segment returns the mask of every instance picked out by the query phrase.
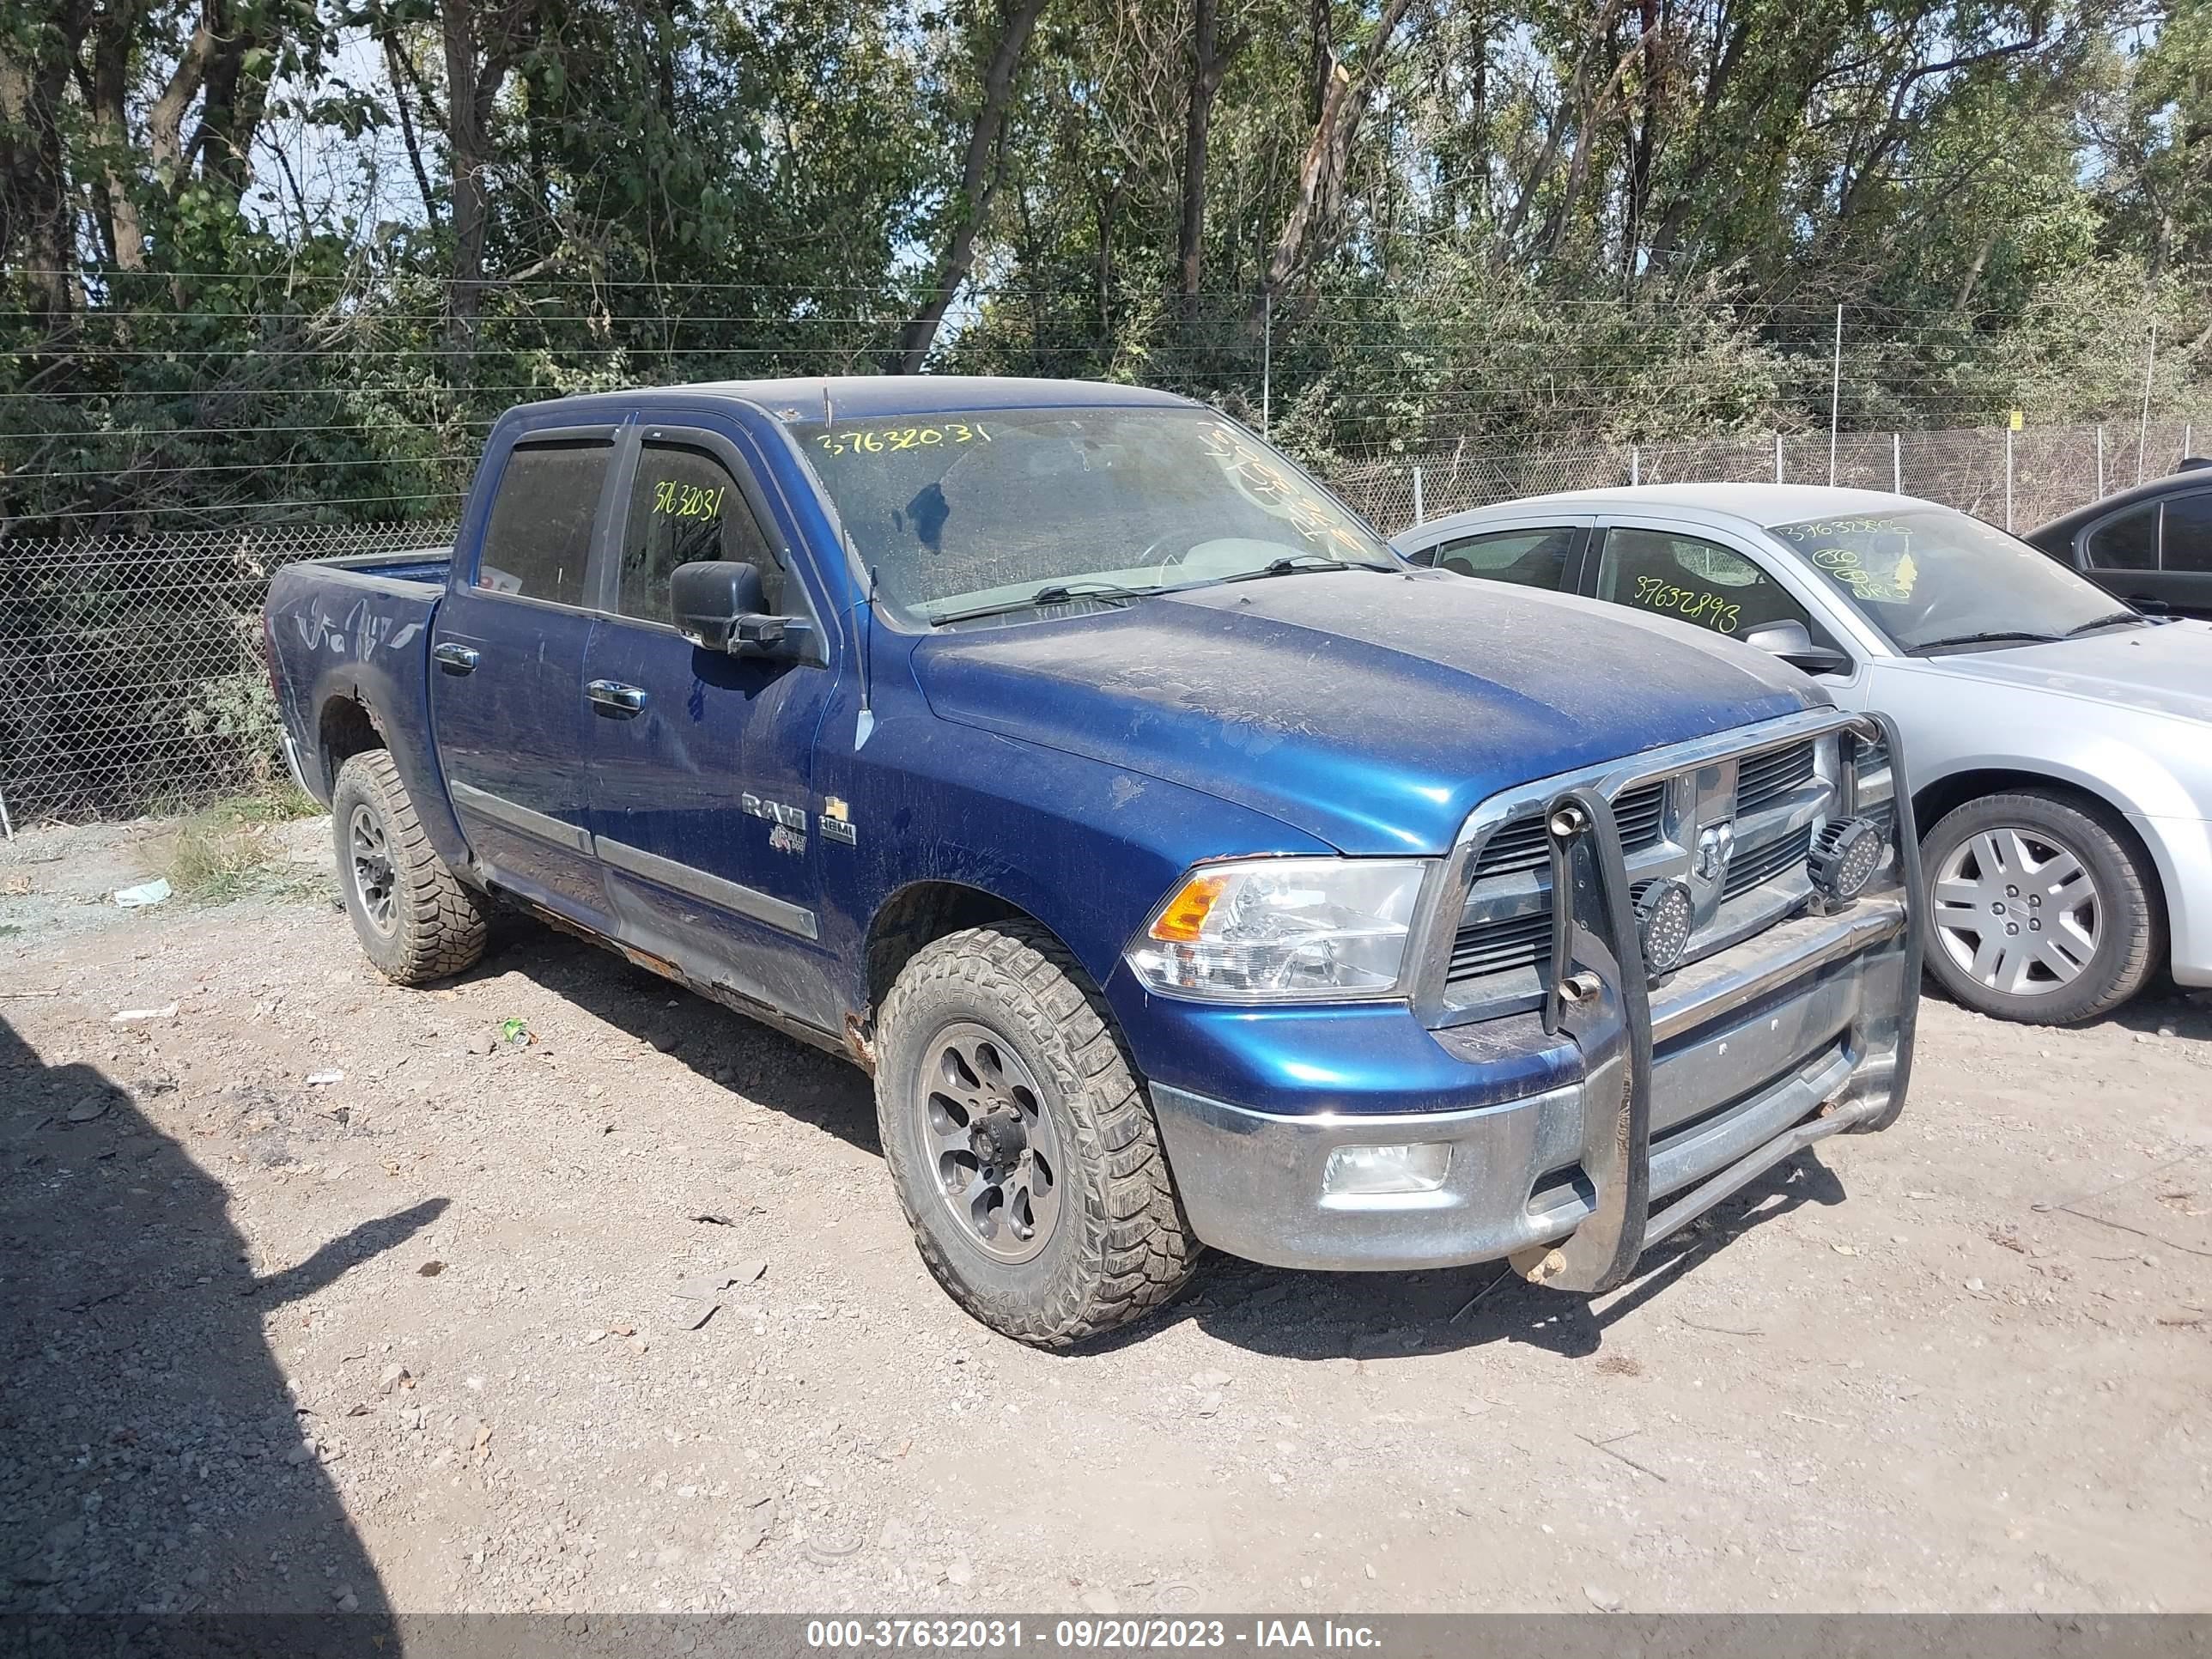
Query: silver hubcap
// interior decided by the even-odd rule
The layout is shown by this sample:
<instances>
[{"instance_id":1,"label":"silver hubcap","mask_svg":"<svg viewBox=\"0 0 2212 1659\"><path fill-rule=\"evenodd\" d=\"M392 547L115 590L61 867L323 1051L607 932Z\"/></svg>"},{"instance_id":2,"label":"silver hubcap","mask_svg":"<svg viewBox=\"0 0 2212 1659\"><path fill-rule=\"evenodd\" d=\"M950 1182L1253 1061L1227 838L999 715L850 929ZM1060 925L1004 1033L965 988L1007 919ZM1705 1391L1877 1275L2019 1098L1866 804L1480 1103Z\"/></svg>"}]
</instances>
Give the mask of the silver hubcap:
<instances>
[{"instance_id":1,"label":"silver hubcap","mask_svg":"<svg viewBox=\"0 0 2212 1659\"><path fill-rule=\"evenodd\" d=\"M1988 988L2017 997L2051 994L2074 982L2093 961L2101 938L2102 910L2094 881L2077 853L2039 830L2003 826L1973 835L1942 858L1933 883L1935 933L1938 944L1955 964Z\"/></svg>"},{"instance_id":2,"label":"silver hubcap","mask_svg":"<svg viewBox=\"0 0 2212 1659\"><path fill-rule=\"evenodd\" d=\"M349 819L348 838L353 879L362 911L379 934L391 934L396 923L396 874L381 822L367 805L356 806Z\"/></svg>"},{"instance_id":3,"label":"silver hubcap","mask_svg":"<svg viewBox=\"0 0 2212 1659\"><path fill-rule=\"evenodd\" d=\"M1026 1066L997 1036L981 1025L963 1022L949 1026L928 1046L917 1094L939 1190L949 1210L970 1238L991 1257L1008 1264L1027 1261L1046 1248L1057 1222L1061 1167L1057 1136L1041 1091Z\"/></svg>"}]
</instances>

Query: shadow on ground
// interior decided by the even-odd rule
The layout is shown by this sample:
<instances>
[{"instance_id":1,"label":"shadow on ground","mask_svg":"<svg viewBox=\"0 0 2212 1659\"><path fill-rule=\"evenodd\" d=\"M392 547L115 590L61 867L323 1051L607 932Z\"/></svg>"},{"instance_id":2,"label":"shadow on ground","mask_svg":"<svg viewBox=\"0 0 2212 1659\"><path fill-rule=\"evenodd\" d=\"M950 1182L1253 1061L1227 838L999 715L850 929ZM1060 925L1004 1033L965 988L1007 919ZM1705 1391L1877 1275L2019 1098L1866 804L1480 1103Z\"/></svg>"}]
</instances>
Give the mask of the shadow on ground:
<instances>
[{"instance_id":1,"label":"shadow on ground","mask_svg":"<svg viewBox=\"0 0 2212 1659\"><path fill-rule=\"evenodd\" d=\"M1748 1232L1805 1205L1833 1206L1846 1195L1835 1174L1809 1149L1775 1168L1683 1231L1645 1253L1626 1289L1600 1299L1528 1286L1501 1263L1403 1274L1309 1274L1270 1268L1223 1257L1169 1316L1194 1318L1214 1338L1273 1357L1310 1361L1350 1358L1372 1364L1514 1342L1574 1358L1595 1355L1611 1325L1660 1298Z\"/></svg>"},{"instance_id":2,"label":"shadow on ground","mask_svg":"<svg viewBox=\"0 0 2212 1659\"><path fill-rule=\"evenodd\" d=\"M2185 988L2156 981L2145 992L2106 1016L2113 1023L2142 1036L2202 1042L2212 1041L2212 991Z\"/></svg>"},{"instance_id":3,"label":"shadow on ground","mask_svg":"<svg viewBox=\"0 0 2212 1659\"><path fill-rule=\"evenodd\" d=\"M1351 1357L1371 1362L1516 1340L1573 1358L1597 1353L1607 1327L1666 1291L1751 1228L1806 1204L1837 1205L1845 1195L1836 1176L1811 1149L1771 1170L1692 1226L1646 1254L1630 1287L1597 1309L1588 1297L1527 1287L1498 1263L1418 1273L1328 1274L1287 1272L1213 1255L1180 1300L1159 1315L1074 1356L1140 1340L1179 1320L1196 1319L1211 1335L1260 1353L1306 1361ZM519 919L474 976L487 979L515 971L755 1103L836 1134L872 1154L879 1152L871 1083L854 1066L690 994L601 949Z\"/></svg>"},{"instance_id":4,"label":"shadow on ground","mask_svg":"<svg viewBox=\"0 0 2212 1659\"><path fill-rule=\"evenodd\" d=\"M752 1102L836 1135L872 1156L880 1152L872 1084L851 1062L783 1036L768 1026L687 991L605 949L520 916L501 916L490 951L461 982L493 981L510 972L520 975L613 1027L681 1061L703 1079L739 1092Z\"/></svg>"},{"instance_id":5,"label":"shadow on ground","mask_svg":"<svg viewBox=\"0 0 2212 1659\"><path fill-rule=\"evenodd\" d=\"M272 1353L264 1321L419 1231L447 1206L443 1198L358 1226L284 1269L257 1279L230 1218L225 1187L151 1122L137 1103L175 1085L155 1076L123 1081L86 1064L47 1065L10 1025L0 1021L0 1614L360 1612L336 1638L342 1651L397 1652L379 1578L327 1474L302 1443L317 1425L296 1407Z\"/></svg>"}]
</instances>

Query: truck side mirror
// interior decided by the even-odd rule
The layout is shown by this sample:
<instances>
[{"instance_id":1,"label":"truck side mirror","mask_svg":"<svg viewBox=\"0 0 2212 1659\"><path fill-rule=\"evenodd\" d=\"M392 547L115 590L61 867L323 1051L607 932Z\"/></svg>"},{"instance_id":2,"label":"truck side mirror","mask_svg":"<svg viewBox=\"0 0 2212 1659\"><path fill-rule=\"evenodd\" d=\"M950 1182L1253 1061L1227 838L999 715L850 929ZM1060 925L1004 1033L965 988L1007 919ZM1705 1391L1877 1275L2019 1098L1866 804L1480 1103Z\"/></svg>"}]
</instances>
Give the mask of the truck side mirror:
<instances>
[{"instance_id":1,"label":"truck side mirror","mask_svg":"<svg viewBox=\"0 0 2212 1659\"><path fill-rule=\"evenodd\" d=\"M1796 620L1784 620L1759 627L1743 637L1743 642L1774 656L1808 673L1834 672L1848 668L1850 660L1843 652L1814 643L1805 626Z\"/></svg>"},{"instance_id":2,"label":"truck side mirror","mask_svg":"<svg viewBox=\"0 0 2212 1659\"><path fill-rule=\"evenodd\" d=\"M747 562L714 561L688 563L677 568L671 574L671 611L676 629L696 647L733 656L787 659L811 659L814 627L809 617L767 613L761 575L756 565Z\"/></svg>"}]
</instances>

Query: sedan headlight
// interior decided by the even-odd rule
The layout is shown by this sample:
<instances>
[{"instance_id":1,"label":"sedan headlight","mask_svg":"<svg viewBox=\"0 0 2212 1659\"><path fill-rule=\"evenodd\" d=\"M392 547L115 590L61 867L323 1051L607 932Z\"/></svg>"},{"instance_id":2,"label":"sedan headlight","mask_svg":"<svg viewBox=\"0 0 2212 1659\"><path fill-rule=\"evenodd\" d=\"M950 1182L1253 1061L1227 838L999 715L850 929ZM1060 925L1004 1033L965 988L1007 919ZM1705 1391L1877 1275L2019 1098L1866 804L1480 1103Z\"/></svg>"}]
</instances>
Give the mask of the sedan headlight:
<instances>
[{"instance_id":1,"label":"sedan headlight","mask_svg":"<svg viewBox=\"0 0 2212 1659\"><path fill-rule=\"evenodd\" d=\"M1378 999L1397 993L1405 970L1409 935L1431 860L1277 858L1224 862L1196 867L1164 900L1127 954L1133 971L1149 988L1172 994L1228 1001Z\"/></svg>"}]
</instances>

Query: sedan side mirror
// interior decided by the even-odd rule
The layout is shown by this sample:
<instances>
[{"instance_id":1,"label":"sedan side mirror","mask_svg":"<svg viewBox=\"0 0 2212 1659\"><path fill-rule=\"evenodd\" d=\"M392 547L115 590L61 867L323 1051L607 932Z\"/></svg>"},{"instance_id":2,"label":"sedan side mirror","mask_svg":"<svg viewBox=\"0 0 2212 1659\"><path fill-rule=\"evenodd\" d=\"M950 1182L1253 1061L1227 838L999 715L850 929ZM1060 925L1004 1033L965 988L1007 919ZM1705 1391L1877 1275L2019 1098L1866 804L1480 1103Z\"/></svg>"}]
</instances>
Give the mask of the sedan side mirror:
<instances>
[{"instance_id":1,"label":"sedan side mirror","mask_svg":"<svg viewBox=\"0 0 2212 1659\"><path fill-rule=\"evenodd\" d=\"M1771 654L1807 673L1835 672L1850 667L1850 659L1839 650L1815 644L1804 624L1792 619L1762 625L1744 636L1742 642Z\"/></svg>"},{"instance_id":2,"label":"sedan side mirror","mask_svg":"<svg viewBox=\"0 0 2212 1659\"><path fill-rule=\"evenodd\" d=\"M675 627L695 647L733 656L793 660L811 659L814 628L810 617L767 613L761 575L754 563L716 560L679 565L671 574L671 609Z\"/></svg>"}]
</instances>

